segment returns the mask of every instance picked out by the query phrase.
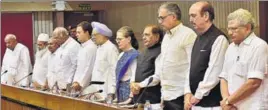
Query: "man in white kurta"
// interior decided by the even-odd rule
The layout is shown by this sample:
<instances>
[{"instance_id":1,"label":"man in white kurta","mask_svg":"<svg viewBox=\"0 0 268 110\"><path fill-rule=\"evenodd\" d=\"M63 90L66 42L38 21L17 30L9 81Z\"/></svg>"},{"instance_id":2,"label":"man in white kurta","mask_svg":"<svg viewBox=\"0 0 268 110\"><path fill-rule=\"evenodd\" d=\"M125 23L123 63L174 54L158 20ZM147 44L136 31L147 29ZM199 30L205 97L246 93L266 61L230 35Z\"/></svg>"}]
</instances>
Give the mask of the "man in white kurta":
<instances>
[{"instance_id":1,"label":"man in white kurta","mask_svg":"<svg viewBox=\"0 0 268 110\"><path fill-rule=\"evenodd\" d=\"M253 31L254 26L255 26L253 18L250 12L244 9L239 9L228 15L228 32L233 42L228 48L226 52L225 57L222 73L220 74L221 82L221 92L223 99L221 102L221 106L224 110L228 110L232 108L236 108L239 110L263 110L261 107L265 104L263 98L266 93L264 93L264 87L263 83L265 68L267 61L268 51L268 47L266 42L255 35Z\"/></svg>"},{"instance_id":2,"label":"man in white kurta","mask_svg":"<svg viewBox=\"0 0 268 110\"><path fill-rule=\"evenodd\" d=\"M49 38L48 34L41 33L38 37L37 42L38 49L35 56L35 62L33 70L32 82L34 87L37 88L41 88L45 86L47 72L49 71L47 71L48 65L48 57L50 53L47 48L47 46Z\"/></svg>"},{"instance_id":3,"label":"man in white kurta","mask_svg":"<svg viewBox=\"0 0 268 110\"><path fill-rule=\"evenodd\" d=\"M68 36L68 32L65 28L61 27L57 27L53 32L52 38L56 38L60 45L59 51L60 51L59 55L60 53L59 59L57 59L56 69L55 72L57 76L56 79L58 83L59 88L62 89L66 89L67 85L68 84L72 83L75 71L76 71L77 65L77 57L78 51L80 47L80 44L72 38Z\"/></svg>"},{"instance_id":4,"label":"man in white kurta","mask_svg":"<svg viewBox=\"0 0 268 110\"><path fill-rule=\"evenodd\" d=\"M3 60L1 71L1 83L13 84L16 83L16 85L23 86L29 86L29 77L25 77L28 76L32 71L32 67L28 48L22 44L17 42L16 37L15 35L11 34L7 34L5 38L5 41L7 48L4 55Z\"/></svg>"},{"instance_id":5,"label":"man in white kurta","mask_svg":"<svg viewBox=\"0 0 268 110\"><path fill-rule=\"evenodd\" d=\"M115 92L115 87L112 85L115 85L115 69L119 53L117 48L116 47L108 38L112 36L112 32L106 25L96 22L92 22L91 24L93 28L93 34L92 34L95 38L95 43L99 46L97 50L97 54L92 75L92 81L104 82L104 85L92 85L99 89L96 90L104 90L102 91L100 99L106 99L104 98L108 95L106 94L114 94Z\"/></svg>"},{"instance_id":6,"label":"man in white kurta","mask_svg":"<svg viewBox=\"0 0 268 110\"><path fill-rule=\"evenodd\" d=\"M57 43L56 39L52 38L50 38L48 42L48 49L50 53L48 57L48 72L46 78L47 78L47 82L46 83L49 89L50 89L54 88L52 87L55 86L57 74L56 73L57 62L58 64L60 57L59 59L60 55L60 49L57 49L61 46Z\"/></svg>"},{"instance_id":7,"label":"man in white kurta","mask_svg":"<svg viewBox=\"0 0 268 110\"><path fill-rule=\"evenodd\" d=\"M81 22L77 27L77 37L79 42L81 42L81 47L78 53L77 66L72 87L77 91L81 90L81 88L85 88L85 87L89 86L91 79L93 68L95 61L96 53L97 49L97 45L91 40L91 36L92 28L90 23L86 22Z\"/></svg>"},{"instance_id":8,"label":"man in white kurta","mask_svg":"<svg viewBox=\"0 0 268 110\"><path fill-rule=\"evenodd\" d=\"M155 61L155 74L149 77L140 83L136 84L136 90L134 93L139 91L141 87L142 88L149 86L154 86L161 82L161 99L164 105L164 110L179 110L183 109L184 87L186 74L189 72L189 66L191 55L192 48L197 35L195 33L193 30L183 25L183 24L180 20L180 10L177 4L171 3L165 3L159 7L158 14L159 23L166 29L166 33L163 39L161 47L161 52ZM148 82L151 77L153 77L153 82L148 84ZM167 7L171 7L175 10L169 10L171 9Z\"/></svg>"}]
</instances>

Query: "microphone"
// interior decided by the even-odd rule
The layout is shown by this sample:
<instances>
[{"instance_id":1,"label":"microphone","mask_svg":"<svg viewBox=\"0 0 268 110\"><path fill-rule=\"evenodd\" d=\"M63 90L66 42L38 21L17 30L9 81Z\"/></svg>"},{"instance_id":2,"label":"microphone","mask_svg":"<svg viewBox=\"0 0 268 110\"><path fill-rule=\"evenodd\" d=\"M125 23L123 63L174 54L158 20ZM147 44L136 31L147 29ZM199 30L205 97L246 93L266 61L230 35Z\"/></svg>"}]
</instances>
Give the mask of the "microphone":
<instances>
[{"instance_id":1,"label":"microphone","mask_svg":"<svg viewBox=\"0 0 268 110\"><path fill-rule=\"evenodd\" d=\"M1 72L1 76L7 73L9 71L5 70L2 74Z\"/></svg>"},{"instance_id":2,"label":"microphone","mask_svg":"<svg viewBox=\"0 0 268 110\"><path fill-rule=\"evenodd\" d=\"M133 108L134 110L134 106L135 108L139 102L141 99L141 98L145 92L148 87L149 84L153 81L153 77L150 77L150 78L147 84L144 89L140 95L137 99L135 103L134 104Z\"/></svg>"},{"instance_id":3,"label":"microphone","mask_svg":"<svg viewBox=\"0 0 268 110\"><path fill-rule=\"evenodd\" d=\"M89 98L96 93L102 93L104 91L102 90L98 90L98 91L86 94L78 96L80 97L77 98L79 98L89 95L89 97L87 98Z\"/></svg>"},{"instance_id":4,"label":"microphone","mask_svg":"<svg viewBox=\"0 0 268 110\"><path fill-rule=\"evenodd\" d=\"M27 75L16 82L13 84L15 85L24 79L32 75L34 73L31 73Z\"/></svg>"},{"instance_id":5,"label":"microphone","mask_svg":"<svg viewBox=\"0 0 268 110\"><path fill-rule=\"evenodd\" d=\"M93 84L100 85L102 85L106 82L96 81L90 81L89 85L88 85L81 89L78 95L78 96L75 97L79 97L80 93L81 95L82 93L86 88L87 90L87 87ZM72 90L74 88L69 88ZM100 94L102 92L101 90ZM88 94L88 93L87 92L87 94Z\"/></svg>"},{"instance_id":6,"label":"microphone","mask_svg":"<svg viewBox=\"0 0 268 110\"><path fill-rule=\"evenodd\" d=\"M56 80L53 86L51 87L51 92L53 93L54 89L56 92L55 93L59 93L58 89L59 91L58 82ZM56 90L55 89L56 89Z\"/></svg>"},{"instance_id":7,"label":"microphone","mask_svg":"<svg viewBox=\"0 0 268 110\"><path fill-rule=\"evenodd\" d=\"M94 84L101 85L105 83L106 82L96 81L91 81L89 85Z\"/></svg>"}]
</instances>

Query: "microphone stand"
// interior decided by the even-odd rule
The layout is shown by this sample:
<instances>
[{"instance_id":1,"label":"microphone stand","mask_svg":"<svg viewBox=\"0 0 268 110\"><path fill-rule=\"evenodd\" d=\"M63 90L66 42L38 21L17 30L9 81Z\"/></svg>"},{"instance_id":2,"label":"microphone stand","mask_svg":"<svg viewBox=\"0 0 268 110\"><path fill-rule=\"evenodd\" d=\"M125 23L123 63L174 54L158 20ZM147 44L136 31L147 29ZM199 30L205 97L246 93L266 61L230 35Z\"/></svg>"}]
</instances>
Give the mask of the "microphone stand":
<instances>
[{"instance_id":1,"label":"microphone stand","mask_svg":"<svg viewBox=\"0 0 268 110\"><path fill-rule=\"evenodd\" d=\"M141 99L141 98L147 89L149 85L153 80L153 77L151 77L148 82L147 84L138 98L134 104L133 108L131 109L134 109L137 105L138 107L138 104Z\"/></svg>"},{"instance_id":2,"label":"microphone stand","mask_svg":"<svg viewBox=\"0 0 268 110\"><path fill-rule=\"evenodd\" d=\"M57 82L58 84L57 80L52 87L51 92L53 93L55 87L56 91L55 89L56 92L54 93L59 94L60 94L58 85Z\"/></svg>"},{"instance_id":3,"label":"microphone stand","mask_svg":"<svg viewBox=\"0 0 268 110\"><path fill-rule=\"evenodd\" d=\"M8 72L6 69L1 75L2 76Z\"/></svg>"},{"instance_id":4,"label":"microphone stand","mask_svg":"<svg viewBox=\"0 0 268 110\"><path fill-rule=\"evenodd\" d=\"M27 76L25 76L18 81L13 84L14 85L18 84L19 82L32 75L34 73L32 73L28 74Z\"/></svg>"}]
</instances>

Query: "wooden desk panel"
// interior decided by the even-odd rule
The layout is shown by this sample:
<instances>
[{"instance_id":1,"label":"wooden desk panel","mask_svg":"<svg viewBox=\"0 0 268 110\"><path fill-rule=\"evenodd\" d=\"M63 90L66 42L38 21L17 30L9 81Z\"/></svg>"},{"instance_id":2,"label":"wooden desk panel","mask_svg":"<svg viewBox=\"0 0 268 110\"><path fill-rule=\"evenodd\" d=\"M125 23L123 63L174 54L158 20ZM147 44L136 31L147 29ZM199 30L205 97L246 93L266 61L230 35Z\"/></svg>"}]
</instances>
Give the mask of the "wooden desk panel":
<instances>
[{"instance_id":1,"label":"wooden desk panel","mask_svg":"<svg viewBox=\"0 0 268 110\"><path fill-rule=\"evenodd\" d=\"M43 108L55 110L126 110L122 108L118 108L114 106L107 106L104 104L96 102L92 102L78 99L74 99L69 97L57 95L41 91L34 90L17 87L9 86L10 85L1 84L1 95L8 98L12 99L29 104ZM7 105L9 103L5 101L3 102L2 103L2 107L5 107L6 103ZM22 109L18 109L19 110L24 110L23 107ZM17 110L17 109L13 109L13 110Z\"/></svg>"}]
</instances>

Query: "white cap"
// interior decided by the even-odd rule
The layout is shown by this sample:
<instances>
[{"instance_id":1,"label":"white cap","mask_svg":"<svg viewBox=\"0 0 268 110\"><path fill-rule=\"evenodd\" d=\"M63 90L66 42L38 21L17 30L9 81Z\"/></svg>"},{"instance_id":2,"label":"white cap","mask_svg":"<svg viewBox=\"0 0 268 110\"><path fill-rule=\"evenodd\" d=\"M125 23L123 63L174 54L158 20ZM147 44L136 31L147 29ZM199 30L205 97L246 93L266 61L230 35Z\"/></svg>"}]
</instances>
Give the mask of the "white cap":
<instances>
[{"instance_id":1,"label":"white cap","mask_svg":"<svg viewBox=\"0 0 268 110\"><path fill-rule=\"evenodd\" d=\"M48 42L49 38L49 35L44 33L43 33L39 34L37 41L38 40L39 41L43 41Z\"/></svg>"},{"instance_id":2,"label":"white cap","mask_svg":"<svg viewBox=\"0 0 268 110\"><path fill-rule=\"evenodd\" d=\"M104 24L97 22L92 22L91 25L94 31L95 29L98 33L107 37L112 37L112 31Z\"/></svg>"}]
</instances>

